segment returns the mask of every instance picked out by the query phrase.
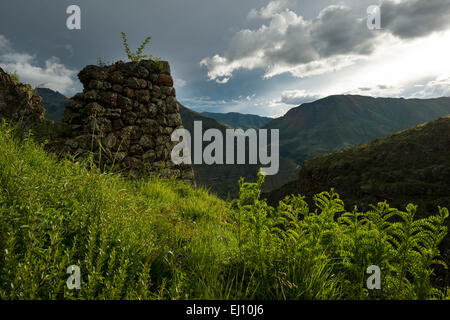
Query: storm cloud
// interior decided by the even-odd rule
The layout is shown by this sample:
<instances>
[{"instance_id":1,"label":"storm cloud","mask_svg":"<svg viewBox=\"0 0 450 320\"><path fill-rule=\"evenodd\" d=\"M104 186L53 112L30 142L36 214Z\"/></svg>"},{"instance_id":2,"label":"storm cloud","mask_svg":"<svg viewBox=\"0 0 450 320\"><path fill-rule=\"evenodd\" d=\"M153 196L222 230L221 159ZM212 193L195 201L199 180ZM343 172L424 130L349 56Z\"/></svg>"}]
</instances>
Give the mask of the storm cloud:
<instances>
[{"instance_id":1,"label":"storm cloud","mask_svg":"<svg viewBox=\"0 0 450 320\"><path fill-rule=\"evenodd\" d=\"M388 1L383 1L380 8L382 15L382 27L398 37L406 39L410 39L419 37L423 37L435 32L444 30L450 26L450 1L446 0L422 0L394 1L390 0Z\"/></svg>"},{"instance_id":2,"label":"storm cloud","mask_svg":"<svg viewBox=\"0 0 450 320\"><path fill-rule=\"evenodd\" d=\"M209 79L221 83L227 83L236 70L261 68L265 69L265 77L269 78L287 72L296 77L305 77L320 74L348 66L358 60L373 53L386 34L390 34L402 38L423 37L437 31L443 30L450 25L450 2L446 0L421 0L399 1L386 0L380 2L382 30L372 31L367 28L366 17L345 5L331 5L324 8L315 19L307 19L287 8L287 2L282 0L274 0L258 11L254 10L248 15L271 20L254 30L246 29L237 32L230 41L229 47L223 56L219 54L202 59L201 65L207 68Z\"/></svg>"},{"instance_id":3,"label":"storm cloud","mask_svg":"<svg viewBox=\"0 0 450 320\"><path fill-rule=\"evenodd\" d=\"M271 77L280 73L289 72L298 77L302 77L319 74L331 67L340 68L349 65L351 57L338 57L342 55L356 55L370 53L373 49L374 44L371 40L375 37L375 33L367 29L365 20L361 19L348 7L341 5L335 5L329 6L322 10L315 20L307 20L292 11L275 4L281 1L273 1L259 11L260 18L270 18L270 22L255 30L247 29L237 32L231 40L229 48L224 56L217 55L202 60L201 65L207 67L209 79L225 84L231 77L233 72L240 69L266 68L265 77ZM279 11L267 10L271 6ZM250 16L256 16L255 11Z\"/></svg>"}]
</instances>

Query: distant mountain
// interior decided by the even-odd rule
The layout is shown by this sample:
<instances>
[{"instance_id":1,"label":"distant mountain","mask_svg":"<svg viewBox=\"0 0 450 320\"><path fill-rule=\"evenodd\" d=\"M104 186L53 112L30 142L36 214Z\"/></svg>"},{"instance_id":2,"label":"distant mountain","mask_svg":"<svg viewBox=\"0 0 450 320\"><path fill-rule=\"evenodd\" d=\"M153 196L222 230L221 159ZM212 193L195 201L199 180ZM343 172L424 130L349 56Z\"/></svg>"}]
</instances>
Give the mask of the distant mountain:
<instances>
[{"instance_id":1,"label":"distant mountain","mask_svg":"<svg viewBox=\"0 0 450 320\"><path fill-rule=\"evenodd\" d=\"M256 175L261 165L240 165L236 164L230 165L208 165L204 164L198 165L194 164L194 172L197 184L209 188L218 195L223 198L234 198L238 196L239 187L238 186L238 181L240 177L244 177L248 181L256 181ZM225 135L225 130L231 128L226 125L214 119L207 117L203 114L198 113L179 104L180 113L184 127L192 134L194 121L202 121L203 131L213 128L220 130ZM285 158L280 158L280 170L278 174L274 176L267 176L263 190L267 192L281 186L287 182L296 179L299 168L293 161ZM204 145L205 147L210 142L205 142Z\"/></svg>"},{"instance_id":2,"label":"distant mountain","mask_svg":"<svg viewBox=\"0 0 450 320\"><path fill-rule=\"evenodd\" d=\"M305 161L297 180L265 195L269 203L275 204L289 194L301 194L306 196L306 201L312 204L312 195L334 188L346 205L348 210L352 210L353 206L357 205L360 210L369 209L369 205L387 200L390 206L404 210L408 202L418 205L417 217L421 217L438 213L438 206L450 208L450 115L449 115L390 135L359 146L315 157ZM450 261L450 236L448 235L444 244L447 261ZM450 218L447 223L450 230Z\"/></svg>"},{"instance_id":3,"label":"distant mountain","mask_svg":"<svg viewBox=\"0 0 450 320\"><path fill-rule=\"evenodd\" d=\"M36 90L41 97L43 98L42 102L46 110L45 117L50 120L57 122L61 122L62 116L64 112L66 103L67 103L71 100L69 98L56 91L46 88L37 88Z\"/></svg>"},{"instance_id":4,"label":"distant mountain","mask_svg":"<svg viewBox=\"0 0 450 320\"><path fill-rule=\"evenodd\" d=\"M275 176L268 176L262 190L267 192L280 187L290 181L295 180L303 161L315 156L365 143L392 133L444 115L450 114L450 98L427 99L423 100L419 99L374 98L364 96L342 95L332 96L299 106L290 110L285 116L272 120L262 127L269 129L280 129L280 172ZM198 184L210 188L223 198L238 196L238 178L243 177L253 182L260 165L193 165ZM231 124L226 124L222 121L208 117L211 113L198 113L180 105L180 112L184 126L192 133L194 120L201 120L203 124L203 129L216 128L223 132L228 128L235 127L238 122ZM59 122L68 99L60 93L47 89L37 89L39 94L43 97L43 103L47 110L47 118ZM251 115L240 115L252 118L270 119Z\"/></svg>"},{"instance_id":5,"label":"distant mountain","mask_svg":"<svg viewBox=\"0 0 450 320\"><path fill-rule=\"evenodd\" d=\"M194 129L194 121L202 121L202 126L205 130L213 128L218 129L222 132L225 132L226 129L231 127L225 124L207 116L203 114L192 110L184 106L179 103L178 105L184 128L188 130L188 131L192 133Z\"/></svg>"},{"instance_id":6,"label":"distant mountain","mask_svg":"<svg viewBox=\"0 0 450 320\"><path fill-rule=\"evenodd\" d=\"M290 193L300 193L308 196L326 190L333 188L345 199L345 203L351 206L356 205L365 208L380 201L388 200L390 204L401 207L405 207L409 201L419 205L419 211L423 213L435 211L438 205L450 207L450 115L415 126L375 140L369 143L311 158L305 161L301 169L297 180L271 193L272 204Z\"/></svg>"},{"instance_id":7,"label":"distant mountain","mask_svg":"<svg viewBox=\"0 0 450 320\"><path fill-rule=\"evenodd\" d=\"M226 113L222 113L202 112L202 114L206 116L217 120L223 123L228 125L233 128L238 128L245 129L254 128L256 129L262 127L274 119L271 118L258 116L258 115L247 114L243 114L234 112Z\"/></svg>"},{"instance_id":8,"label":"distant mountain","mask_svg":"<svg viewBox=\"0 0 450 320\"><path fill-rule=\"evenodd\" d=\"M255 181L256 175L260 166L256 165L203 165L194 165L194 171L197 184L210 189L222 198L233 198L237 196L239 191L238 182L239 178L243 177L248 181ZM43 99L42 102L46 109L46 118L57 122L61 121L65 106L69 99L63 95L55 91L44 88L36 89ZM217 129L224 133L226 129L231 127L225 124L189 109L179 104L179 109L184 127L193 133L193 127L194 121L202 121L203 131L213 128ZM279 174L275 176L267 177L264 189L267 192L281 186L285 183L296 178L299 168L295 163L287 159L280 159L280 170ZM208 144L204 143L205 147Z\"/></svg>"},{"instance_id":9,"label":"distant mountain","mask_svg":"<svg viewBox=\"0 0 450 320\"><path fill-rule=\"evenodd\" d=\"M280 152L281 156L288 158L301 165L305 160L318 155L368 142L406 128L443 116L450 114L450 98L424 99L380 98L352 95L335 95L310 103L306 103L290 110L282 117L274 120L267 124L264 128L280 130Z\"/></svg>"}]
</instances>

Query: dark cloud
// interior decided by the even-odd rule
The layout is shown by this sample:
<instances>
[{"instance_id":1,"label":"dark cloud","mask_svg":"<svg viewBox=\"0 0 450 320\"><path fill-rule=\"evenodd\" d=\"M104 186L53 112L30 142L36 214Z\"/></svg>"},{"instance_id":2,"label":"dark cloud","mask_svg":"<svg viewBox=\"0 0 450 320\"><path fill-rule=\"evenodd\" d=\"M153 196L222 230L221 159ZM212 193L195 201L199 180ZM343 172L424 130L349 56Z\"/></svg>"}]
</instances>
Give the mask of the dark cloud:
<instances>
[{"instance_id":1,"label":"dark cloud","mask_svg":"<svg viewBox=\"0 0 450 320\"><path fill-rule=\"evenodd\" d=\"M373 50L374 42L372 41L376 34L367 28L366 21L360 18L356 12L349 7L339 6L329 6L322 11L312 25L311 32L312 43L319 53L321 57L327 57L339 54L370 54Z\"/></svg>"},{"instance_id":2,"label":"dark cloud","mask_svg":"<svg viewBox=\"0 0 450 320\"><path fill-rule=\"evenodd\" d=\"M280 0L273 0L265 7L259 10L261 16L270 20L269 24L264 24L255 30L244 29L236 33L231 40L229 47L224 56L216 55L202 60L202 65L207 67L209 78L221 83L226 83L236 69L244 69L265 68L267 71L266 76L288 72L302 76L314 74L319 70L325 70L331 68L338 68L340 64L348 65L348 61L320 61L326 59L341 55L354 55L367 54L373 51L374 42L372 41L376 34L368 29L364 20L360 18L355 11L344 5L335 5L329 6L322 10L316 18L308 20L289 9L283 7L287 2ZM300 70L293 70L289 68L303 66ZM258 15L257 11L252 11L252 16Z\"/></svg>"},{"instance_id":3,"label":"dark cloud","mask_svg":"<svg viewBox=\"0 0 450 320\"><path fill-rule=\"evenodd\" d=\"M387 30L398 37L407 39L427 36L433 32L445 30L450 24L450 0L412 0L397 2L388 0L381 3L381 14L382 28Z\"/></svg>"},{"instance_id":4,"label":"dark cloud","mask_svg":"<svg viewBox=\"0 0 450 320\"><path fill-rule=\"evenodd\" d=\"M380 2L382 27L380 31L369 30L367 26L366 11L356 10L351 6L343 4L326 6L314 19L308 19L290 9L285 8L287 1L273 0L259 11L253 10L251 16L259 16L270 21L253 30L245 29L235 34L223 56L217 54L202 60L202 65L208 69L208 77L221 83L226 83L237 69L249 70L261 68L266 69L266 78L288 72L297 77L306 77L326 73L352 64L358 57L371 55L376 49L387 32L402 38L423 37L437 31L444 30L450 26L450 0L419 0L399 1L385 0Z\"/></svg>"},{"instance_id":5,"label":"dark cloud","mask_svg":"<svg viewBox=\"0 0 450 320\"><path fill-rule=\"evenodd\" d=\"M389 32L405 39L423 36L446 28L450 21L448 0L411 0L400 3L389 0L293 0L289 1L267 0L126 0L0 0L0 64L7 63L24 74L23 78L31 82L46 82L69 93L81 88L75 74L88 64L96 64L99 57L108 62L126 58L120 36L121 30L127 33L130 46L135 49L148 34L153 37L146 52L170 61L179 99L192 99L190 106L206 103L209 111L221 111L233 107L233 111L246 110L262 111L263 97L270 103L274 101L298 105L311 97L299 95L280 95L288 89L317 89L331 79L330 70L338 72L376 49L378 36ZM382 8L382 31L369 32L365 20L367 6L379 3ZM82 13L82 31L70 31L65 28L66 8L72 4L80 5ZM195 97L210 96L210 102L195 101ZM246 96L262 97L247 103ZM207 79L213 79L228 83L222 85ZM199 62L206 57L204 61L202 69ZM362 83L355 86L370 86ZM291 75L304 79L293 79ZM326 76L310 77L321 74Z\"/></svg>"},{"instance_id":6,"label":"dark cloud","mask_svg":"<svg viewBox=\"0 0 450 320\"><path fill-rule=\"evenodd\" d=\"M253 8L261 5L261 0L236 0L218 1L196 0L94 0L0 0L0 34L6 37L18 52L23 52L35 56L37 65L45 67L45 61L54 55L70 69L80 70L88 64L96 64L99 57L108 62L126 59L119 32L126 31L131 49L136 49L149 34L153 38L145 51L170 61L174 75L189 83L194 80L204 79L205 75L198 63L207 54L226 49L226 40L235 32L234 28L243 28L247 22L247 14ZM80 5L82 30L72 31L66 29L66 8L72 4Z\"/></svg>"}]
</instances>

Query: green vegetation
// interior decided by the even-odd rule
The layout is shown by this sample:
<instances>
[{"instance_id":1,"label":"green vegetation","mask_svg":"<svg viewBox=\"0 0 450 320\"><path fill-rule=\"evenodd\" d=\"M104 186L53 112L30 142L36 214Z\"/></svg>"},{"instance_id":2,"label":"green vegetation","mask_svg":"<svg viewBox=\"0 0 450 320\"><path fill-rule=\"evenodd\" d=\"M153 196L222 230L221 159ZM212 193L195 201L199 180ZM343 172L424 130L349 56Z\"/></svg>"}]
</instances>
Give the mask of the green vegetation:
<instances>
[{"instance_id":1,"label":"green vegetation","mask_svg":"<svg viewBox=\"0 0 450 320\"><path fill-rule=\"evenodd\" d=\"M127 55L130 60L130 61L137 62L142 61L140 60L147 59L154 60L158 62L159 62L160 59L154 57L150 54L147 55L143 54L143 51L151 39L150 35L146 38L136 52L132 52L129 47L126 36L125 32L121 32L123 43L124 48Z\"/></svg>"},{"instance_id":2,"label":"green vegetation","mask_svg":"<svg viewBox=\"0 0 450 320\"><path fill-rule=\"evenodd\" d=\"M58 160L56 156L49 155L28 136L20 141L13 130L4 125L0 129L0 235L0 299L57 299L62 298L109 299L183 298L190 292L180 291L180 285L186 285L183 273L177 272L182 256L194 257L197 252L199 262L209 258L209 249L200 240L223 220L226 208L223 202L201 190L195 190L183 183L152 178L146 181L129 181L117 175L101 173L95 168L86 169L86 163ZM83 284L80 291L69 291L64 284L67 278L66 267L74 264L81 266ZM221 241L211 239L219 250ZM195 233L197 229L202 230L200 234Z\"/></svg>"},{"instance_id":3,"label":"green vegetation","mask_svg":"<svg viewBox=\"0 0 450 320\"><path fill-rule=\"evenodd\" d=\"M269 204L274 205L287 195L301 193L309 204L313 205L313 196L321 191L334 188L346 205L348 211L356 204L361 210L370 210L370 204L381 202L387 200L392 207L405 208L411 200L418 206L416 214L417 218L428 217L439 206L450 208L450 141L449 137L450 127L450 116L445 116L373 141L369 143L312 158L304 162L297 181L293 182L265 195ZM450 271L440 267L436 271L436 284L445 285L449 284ZM450 265L450 236L446 236L441 245L442 259ZM447 227L450 228L450 221L447 219Z\"/></svg>"},{"instance_id":4,"label":"green vegetation","mask_svg":"<svg viewBox=\"0 0 450 320\"><path fill-rule=\"evenodd\" d=\"M20 82L20 79L16 71L12 72L14 73L8 73L15 82Z\"/></svg>"},{"instance_id":5,"label":"green vegetation","mask_svg":"<svg viewBox=\"0 0 450 320\"><path fill-rule=\"evenodd\" d=\"M391 208L383 202L364 213L357 210L346 212L338 195L332 191L318 194L314 197L316 209L311 210L301 196L286 197L275 209L259 198L264 177L259 176L256 183L240 182L240 198L229 204L200 189L195 189L182 182L151 177L145 180L131 180L114 173L102 173L89 162L62 160L45 152L29 135L19 138L13 129L3 124L0 129L0 299L292 299L411 299L448 298L448 293L430 286L431 267L439 262L438 244L446 234L445 220L448 216L448 209L440 208L437 214L418 220L414 219L415 207L409 204L405 212ZM381 290L366 290L366 268L377 264L382 270ZM68 290L66 268L77 264L81 269L82 282L80 290Z\"/></svg>"},{"instance_id":6,"label":"green vegetation","mask_svg":"<svg viewBox=\"0 0 450 320\"><path fill-rule=\"evenodd\" d=\"M283 117L275 119L266 125L266 129L280 129L280 155L294 161L300 165L306 160L316 156L366 143L404 129L450 114L450 98L446 97L433 99L374 98L366 96L350 95L337 95L328 97L290 109Z\"/></svg>"}]
</instances>

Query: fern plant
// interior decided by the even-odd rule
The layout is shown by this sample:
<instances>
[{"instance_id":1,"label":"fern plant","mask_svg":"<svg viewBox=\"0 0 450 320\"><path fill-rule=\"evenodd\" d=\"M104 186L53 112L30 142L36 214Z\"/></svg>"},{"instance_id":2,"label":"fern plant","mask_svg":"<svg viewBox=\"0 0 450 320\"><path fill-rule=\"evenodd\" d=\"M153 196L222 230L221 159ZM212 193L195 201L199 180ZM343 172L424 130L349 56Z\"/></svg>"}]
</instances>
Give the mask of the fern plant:
<instances>
[{"instance_id":1,"label":"fern plant","mask_svg":"<svg viewBox=\"0 0 450 320\"><path fill-rule=\"evenodd\" d=\"M323 192L313 197L316 209L312 212L302 196L290 196L281 201L276 210L260 199L260 188L264 180L264 176L258 176L257 183L248 183L240 180L240 197L233 202L237 240L239 244L239 256L242 272L238 277L252 295L244 295L239 298L272 298L297 299L301 298L314 299L335 298L358 299L426 299L440 297L445 297L446 293L434 288L431 283L434 265L440 264L445 265L439 258L439 246L448 231L444 221L448 218L448 209L439 208L439 213L420 220L414 220L416 207L410 203L404 211L389 207L387 203L380 203L367 212L360 212L357 207L347 213L342 201L334 190ZM381 290L368 290L366 282L368 276L365 271L373 264L381 268Z\"/></svg>"}]
</instances>

